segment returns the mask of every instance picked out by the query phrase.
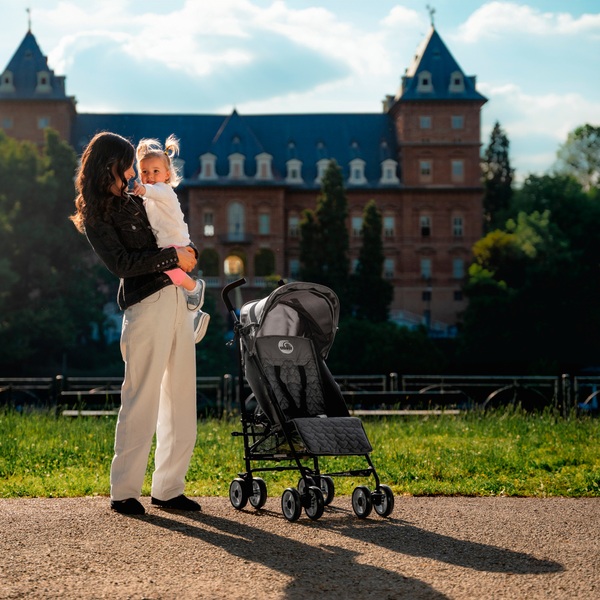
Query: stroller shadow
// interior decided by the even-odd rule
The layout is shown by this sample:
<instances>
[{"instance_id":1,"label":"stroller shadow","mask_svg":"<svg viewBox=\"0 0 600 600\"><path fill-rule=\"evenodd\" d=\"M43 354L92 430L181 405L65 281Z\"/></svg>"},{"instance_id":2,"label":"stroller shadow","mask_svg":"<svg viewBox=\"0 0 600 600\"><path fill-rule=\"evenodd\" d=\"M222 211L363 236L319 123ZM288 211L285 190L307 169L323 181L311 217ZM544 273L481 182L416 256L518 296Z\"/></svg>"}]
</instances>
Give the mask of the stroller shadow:
<instances>
[{"instance_id":1,"label":"stroller shadow","mask_svg":"<svg viewBox=\"0 0 600 600\"><path fill-rule=\"evenodd\" d=\"M482 572L494 572L516 574L542 574L564 572L564 566L555 561L539 559L531 555L481 543L462 540L445 535L425 530L398 519L389 518L384 521L368 519L358 522L341 521L328 523L324 518L320 525L346 537L377 545L389 551L421 558L426 558Z\"/></svg>"},{"instance_id":2,"label":"stroller shadow","mask_svg":"<svg viewBox=\"0 0 600 600\"><path fill-rule=\"evenodd\" d=\"M433 600L448 600L447 596L439 592L426 583L390 570L358 562L361 553L337 547L305 544L293 539L242 524L238 521L202 514L187 517L197 522L197 526L186 527L184 534L203 542L222 549L244 561L259 564L292 579L288 586L286 597L293 600L303 600L316 594L325 595L343 590L352 590L354 594L367 593L369 597L398 598L425 598ZM181 522L171 517L153 515L148 522L156 526L181 533ZM258 511L268 518L272 518L267 511ZM277 519L283 517L273 514Z\"/></svg>"}]
</instances>

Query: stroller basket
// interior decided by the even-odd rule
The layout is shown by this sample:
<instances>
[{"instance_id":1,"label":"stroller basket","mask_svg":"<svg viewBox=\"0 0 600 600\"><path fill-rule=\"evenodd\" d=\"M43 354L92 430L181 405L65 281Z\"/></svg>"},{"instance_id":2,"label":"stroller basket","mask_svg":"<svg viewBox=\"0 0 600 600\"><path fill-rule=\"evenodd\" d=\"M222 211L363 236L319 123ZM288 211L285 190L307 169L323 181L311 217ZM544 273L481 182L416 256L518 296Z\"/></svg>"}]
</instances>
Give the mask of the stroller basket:
<instances>
[{"instance_id":1,"label":"stroller basket","mask_svg":"<svg viewBox=\"0 0 600 600\"><path fill-rule=\"evenodd\" d=\"M230 502L239 511L249 502L255 508L261 508L267 500L266 482L255 474L261 472L295 470L301 475L297 487L288 487L283 493L281 503L284 516L291 521L298 520L303 508L308 517L315 520L321 517L325 508L333 499L335 491L333 476L374 476L376 488L372 491L366 486L357 486L352 495L352 504L355 514L361 518L368 517L373 507L380 516L387 516L393 511L394 499L391 487L381 484L369 454L372 448L360 419L350 416L339 387L326 366L325 360L335 337L339 314L338 298L333 291L321 285L302 282L282 284L266 298L244 304L240 310L239 318L229 298L230 291L246 282L242 279L226 286L221 294L234 322L234 338L239 350L239 394L242 431L231 435L243 437L245 470L230 484ZM366 468L334 473L321 473L319 456L363 456L367 464ZM243 381L245 376L252 391L250 397L244 398ZM258 461L265 463L274 462L274 466L255 466ZM251 400L256 400L256 409L250 410Z\"/></svg>"}]
</instances>

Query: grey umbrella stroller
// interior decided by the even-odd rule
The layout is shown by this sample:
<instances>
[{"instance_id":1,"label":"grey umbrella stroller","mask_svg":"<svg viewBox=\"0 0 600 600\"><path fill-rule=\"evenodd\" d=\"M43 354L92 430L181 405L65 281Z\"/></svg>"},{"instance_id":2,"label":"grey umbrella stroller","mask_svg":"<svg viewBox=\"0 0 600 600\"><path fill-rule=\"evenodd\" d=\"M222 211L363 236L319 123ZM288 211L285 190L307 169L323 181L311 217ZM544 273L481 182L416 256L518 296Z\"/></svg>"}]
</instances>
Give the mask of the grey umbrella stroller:
<instances>
[{"instance_id":1,"label":"grey umbrella stroller","mask_svg":"<svg viewBox=\"0 0 600 600\"><path fill-rule=\"evenodd\" d=\"M283 493L281 501L283 515L291 522L300 518L303 507L309 519L318 520L335 495L333 476L374 477L376 486L372 492L366 485L358 485L352 493L352 508L359 518L367 518L373 509L383 518L392 513L395 498L389 486L381 484L369 454L372 448L359 418L350 415L341 392L325 363L337 331L339 315L339 300L332 290L322 285L302 282L282 284L264 299L246 303L240 308L239 319L229 296L232 290L246 283L243 278L225 286L222 297L234 322L234 340L239 350L239 396L242 430L231 435L243 437L245 469L230 485L230 500L234 508L241 510L249 503L259 510L267 500L266 482L255 474L262 472L296 470L300 476L297 487L288 487ZM319 456L363 456L367 464L366 468L333 473L322 473L319 464ZM244 375L252 392L248 397L244 391Z\"/></svg>"}]
</instances>

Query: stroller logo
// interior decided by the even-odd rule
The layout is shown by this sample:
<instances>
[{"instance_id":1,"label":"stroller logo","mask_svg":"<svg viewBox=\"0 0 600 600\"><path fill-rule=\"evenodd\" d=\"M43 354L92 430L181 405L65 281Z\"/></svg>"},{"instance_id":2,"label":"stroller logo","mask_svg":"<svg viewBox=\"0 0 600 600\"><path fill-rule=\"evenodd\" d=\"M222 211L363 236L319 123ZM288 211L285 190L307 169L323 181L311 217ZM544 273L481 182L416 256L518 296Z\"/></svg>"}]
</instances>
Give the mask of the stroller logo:
<instances>
[{"instance_id":1,"label":"stroller logo","mask_svg":"<svg viewBox=\"0 0 600 600\"><path fill-rule=\"evenodd\" d=\"M281 352L285 354L291 354L294 350L293 345L287 340L282 340L278 342L278 347Z\"/></svg>"}]
</instances>

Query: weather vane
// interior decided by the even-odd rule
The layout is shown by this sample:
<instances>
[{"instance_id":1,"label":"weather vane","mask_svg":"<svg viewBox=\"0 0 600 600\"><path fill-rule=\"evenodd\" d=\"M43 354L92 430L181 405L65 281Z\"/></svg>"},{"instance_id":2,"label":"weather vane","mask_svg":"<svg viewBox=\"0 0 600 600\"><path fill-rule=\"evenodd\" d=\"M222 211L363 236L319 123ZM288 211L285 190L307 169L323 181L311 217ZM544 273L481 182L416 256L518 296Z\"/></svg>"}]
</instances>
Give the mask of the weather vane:
<instances>
[{"instance_id":1,"label":"weather vane","mask_svg":"<svg viewBox=\"0 0 600 600\"><path fill-rule=\"evenodd\" d=\"M430 16L431 26L434 27L434 15L436 11L435 8L432 7L428 4L427 3L426 8L428 11Z\"/></svg>"},{"instance_id":2,"label":"weather vane","mask_svg":"<svg viewBox=\"0 0 600 600\"><path fill-rule=\"evenodd\" d=\"M29 8L27 8L26 11L28 15L28 31L31 32L31 9Z\"/></svg>"}]
</instances>

